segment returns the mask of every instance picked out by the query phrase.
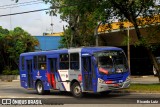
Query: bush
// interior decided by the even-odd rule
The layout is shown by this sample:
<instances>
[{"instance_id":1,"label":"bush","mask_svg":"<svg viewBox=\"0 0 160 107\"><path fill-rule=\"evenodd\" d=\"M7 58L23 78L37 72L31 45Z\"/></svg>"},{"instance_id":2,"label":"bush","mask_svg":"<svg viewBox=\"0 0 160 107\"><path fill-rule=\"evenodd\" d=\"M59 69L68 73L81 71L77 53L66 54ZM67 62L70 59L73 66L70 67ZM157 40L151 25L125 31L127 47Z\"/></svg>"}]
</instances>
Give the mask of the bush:
<instances>
[{"instance_id":1,"label":"bush","mask_svg":"<svg viewBox=\"0 0 160 107\"><path fill-rule=\"evenodd\" d=\"M11 75L12 73L9 66L6 66L2 72L3 75Z\"/></svg>"},{"instance_id":2,"label":"bush","mask_svg":"<svg viewBox=\"0 0 160 107\"><path fill-rule=\"evenodd\" d=\"M12 73L12 75L19 75L19 70L15 70L11 71Z\"/></svg>"},{"instance_id":3,"label":"bush","mask_svg":"<svg viewBox=\"0 0 160 107\"><path fill-rule=\"evenodd\" d=\"M8 68L7 66L2 72L3 75L18 75L19 74L19 70L10 70L9 66Z\"/></svg>"},{"instance_id":4,"label":"bush","mask_svg":"<svg viewBox=\"0 0 160 107\"><path fill-rule=\"evenodd\" d=\"M12 72L9 70L6 69L2 71L2 74L5 75L12 75Z\"/></svg>"}]
</instances>

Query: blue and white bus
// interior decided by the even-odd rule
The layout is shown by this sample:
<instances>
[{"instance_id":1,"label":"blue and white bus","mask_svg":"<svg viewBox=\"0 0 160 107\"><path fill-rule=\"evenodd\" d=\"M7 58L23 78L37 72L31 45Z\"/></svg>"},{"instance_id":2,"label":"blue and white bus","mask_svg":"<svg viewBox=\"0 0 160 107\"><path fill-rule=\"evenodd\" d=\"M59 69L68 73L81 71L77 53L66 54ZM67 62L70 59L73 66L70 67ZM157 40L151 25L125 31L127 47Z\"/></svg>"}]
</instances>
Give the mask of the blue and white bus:
<instances>
[{"instance_id":1,"label":"blue and white bus","mask_svg":"<svg viewBox=\"0 0 160 107\"><path fill-rule=\"evenodd\" d=\"M40 94L44 94L50 92L50 90L55 90L72 92L72 94L76 97L80 97L82 96L84 92L88 92L97 93L97 92L104 93L108 93L113 90L118 89L128 88L130 84L130 74L125 54L121 48L113 47L83 47L81 48L75 48L65 49L46 51L36 52L22 53L20 56L20 61L19 65L20 73L20 78L21 86L27 89L36 89L37 93Z\"/></svg>"}]
</instances>

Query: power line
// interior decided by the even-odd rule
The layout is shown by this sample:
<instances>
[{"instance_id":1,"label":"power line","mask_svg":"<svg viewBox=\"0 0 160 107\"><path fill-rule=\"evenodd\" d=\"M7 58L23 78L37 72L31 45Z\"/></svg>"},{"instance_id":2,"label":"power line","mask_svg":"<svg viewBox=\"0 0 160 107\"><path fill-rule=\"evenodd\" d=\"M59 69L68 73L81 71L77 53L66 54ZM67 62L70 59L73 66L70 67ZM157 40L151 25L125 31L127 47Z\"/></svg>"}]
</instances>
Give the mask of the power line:
<instances>
[{"instance_id":1,"label":"power line","mask_svg":"<svg viewBox=\"0 0 160 107\"><path fill-rule=\"evenodd\" d=\"M78 4L79 3L74 3L76 4L64 5L59 7L57 6L56 8L56 5L53 9L53 6L52 8L42 9L30 11L22 12L9 14L0 15L0 17L6 16L15 15L22 14L35 12L47 10L60 8L66 7L77 6ZM87 2L81 2L84 3L90 3L91 1Z\"/></svg>"},{"instance_id":2,"label":"power line","mask_svg":"<svg viewBox=\"0 0 160 107\"><path fill-rule=\"evenodd\" d=\"M35 2L37 3L28 4L16 5L18 6L6 7L0 8L1 9L5 9L18 7L22 6L26 6L35 4L44 3L42 2Z\"/></svg>"},{"instance_id":3,"label":"power line","mask_svg":"<svg viewBox=\"0 0 160 107\"><path fill-rule=\"evenodd\" d=\"M51 9L49 8L45 9L42 9L30 11L22 12L9 14L1 15L0 16L1 17L14 15L22 14L35 12L47 10Z\"/></svg>"},{"instance_id":4,"label":"power line","mask_svg":"<svg viewBox=\"0 0 160 107\"><path fill-rule=\"evenodd\" d=\"M17 5L21 4L25 4L34 2L43 1L41 0L35 0L37 1L32 1L20 3L11 4L7 5L1 5L0 7L7 7Z\"/></svg>"}]
</instances>

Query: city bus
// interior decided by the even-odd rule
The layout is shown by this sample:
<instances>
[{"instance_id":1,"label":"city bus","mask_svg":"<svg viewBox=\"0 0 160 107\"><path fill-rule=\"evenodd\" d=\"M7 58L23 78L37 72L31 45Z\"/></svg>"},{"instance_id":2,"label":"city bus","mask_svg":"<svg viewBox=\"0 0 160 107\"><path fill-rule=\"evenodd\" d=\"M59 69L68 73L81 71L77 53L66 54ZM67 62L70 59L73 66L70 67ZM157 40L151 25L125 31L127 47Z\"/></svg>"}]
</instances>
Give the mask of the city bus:
<instances>
[{"instance_id":1,"label":"city bus","mask_svg":"<svg viewBox=\"0 0 160 107\"><path fill-rule=\"evenodd\" d=\"M83 47L79 48L76 48L64 49L45 51L34 52L22 53L20 56L19 64L20 76L20 82L22 87L28 89L35 89L37 92L37 94L44 94L48 93L52 90L65 91L71 92L75 97L82 97L83 93L108 93L114 90L120 89L127 88L130 86L130 74L125 54L121 48L113 47Z\"/></svg>"}]
</instances>

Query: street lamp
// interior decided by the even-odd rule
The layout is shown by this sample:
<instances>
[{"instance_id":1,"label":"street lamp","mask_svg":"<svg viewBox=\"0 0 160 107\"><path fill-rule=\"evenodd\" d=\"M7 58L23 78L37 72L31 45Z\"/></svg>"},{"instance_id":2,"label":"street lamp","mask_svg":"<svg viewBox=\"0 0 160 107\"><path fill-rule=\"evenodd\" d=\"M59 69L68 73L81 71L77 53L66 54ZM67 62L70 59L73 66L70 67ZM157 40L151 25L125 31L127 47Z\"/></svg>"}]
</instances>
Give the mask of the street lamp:
<instances>
[{"instance_id":1,"label":"street lamp","mask_svg":"<svg viewBox=\"0 0 160 107\"><path fill-rule=\"evenodd\" d=\"M129 24L128 22L128 27L127 31L128 41L127 39L128 44L127 42L127 48L128 58L128 62L129 72L130 70L130 39L129 28Z\"/></svg>"}]
</instances>

